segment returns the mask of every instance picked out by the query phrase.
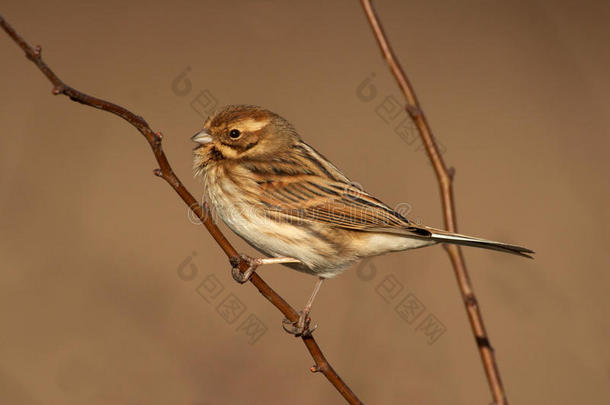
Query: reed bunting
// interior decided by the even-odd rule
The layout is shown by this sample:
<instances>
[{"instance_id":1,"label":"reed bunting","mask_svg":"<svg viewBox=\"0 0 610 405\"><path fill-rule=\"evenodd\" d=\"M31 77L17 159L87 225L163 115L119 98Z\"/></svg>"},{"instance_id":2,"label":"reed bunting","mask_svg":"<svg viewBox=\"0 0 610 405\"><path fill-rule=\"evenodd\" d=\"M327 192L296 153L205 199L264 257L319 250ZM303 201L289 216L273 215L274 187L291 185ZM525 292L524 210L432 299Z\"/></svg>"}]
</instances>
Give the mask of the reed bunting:
<instances>
[{"instance_id":1,"label":"reed bunting","mask_svg":"<svg viewBox=\"0 0 610 405\"><path fill-rule=\"evenodd\" d=\"M496 250L528 257L533 251L522 247L453 233L416 224L371 195L355 186L345 175L323 156L302 140L291 124L279 115L259 107L246 105L228 105L207 119L202 130L191 138L199 144L194 150L194 170L197 177L203 177L205 197L228 227L255 248L271 258L249 260L250 268L244 275L234 266L233 276L240 282L245 282L259 264L282 263L290 267L319 277L314 290L297 323L293 325L284 324L286 329L297 335L310 333L308 313L323 280L339 274L357 260L368 257L443 243L471 246Z\"/></svg>"}]
</instances>

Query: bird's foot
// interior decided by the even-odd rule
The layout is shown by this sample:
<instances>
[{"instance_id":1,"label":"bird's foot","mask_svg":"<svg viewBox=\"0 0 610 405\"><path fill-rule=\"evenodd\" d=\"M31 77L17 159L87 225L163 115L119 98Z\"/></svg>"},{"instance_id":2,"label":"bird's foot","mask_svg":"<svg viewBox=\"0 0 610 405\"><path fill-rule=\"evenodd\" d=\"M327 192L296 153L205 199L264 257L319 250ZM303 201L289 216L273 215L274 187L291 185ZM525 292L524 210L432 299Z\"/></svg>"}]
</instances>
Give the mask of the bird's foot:
<instances>
[{"instance_id":1,"label":"bird's foot","mask_svg":"<svg viewBox=\"0 0 610 405\"><path fill-rule=\"evenodd\" d=\"M236 282L242 284L248 281L257 268L262 264L262 259L258 258L252 258L246 255L240 254L239 256L230 258L230 262L232 267L231 272L232 276ZM240 270L239 265L244 260L248 265L248 269L243 272Z\"/></svg>"},{"instance_id":2,"label":"bird's foot","mask_svg":"<svg viewBox=\"0 0 610 405\"><path fill-rule=\"evenodd\" d=\"M311 329L310 324L311 320L307 312L301 311L298 320L294 322L292 322L286 318L283 319L282 324L283 329L288 333L292 334L296 337L301 337L310 336L318 326L314 325Z\"/></svg>"}]
</instances>

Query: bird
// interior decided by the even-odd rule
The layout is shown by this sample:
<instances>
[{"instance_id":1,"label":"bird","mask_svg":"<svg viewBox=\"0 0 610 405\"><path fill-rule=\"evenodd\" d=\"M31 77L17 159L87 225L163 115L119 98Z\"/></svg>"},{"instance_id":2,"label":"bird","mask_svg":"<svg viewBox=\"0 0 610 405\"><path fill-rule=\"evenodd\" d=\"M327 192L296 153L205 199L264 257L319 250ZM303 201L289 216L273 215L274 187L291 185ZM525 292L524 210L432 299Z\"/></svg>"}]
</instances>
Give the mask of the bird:
<instances>
[{"instance_id":1,"label":"bird","mask_svg":"<svg viewBox=\"0 0 610 405\"><path fill-rule=\"evenodd\" d=\"M246 282L259 265L277 263L318 277L314 290L296 322L283 321L284 329L298 336L304 336L314 331L309 326L311 307L323 281L338 275L358 260L387 253L403 251L438 244L451 244L485 248L531 258L534 252L524 247L459 234L418 224L408 219L354 183L332 163L303 140L290 122L272 111L253 105L226 105L210 115L201 129L191 138L197 145L193 150L193 168L195 177L203 180L204 200L231 230L266 257L260 258L240 257L248 262L249 268L243 274L237 267L240 258L234 258L232 275L240 283Z\"/></svg>"}]
</instances>

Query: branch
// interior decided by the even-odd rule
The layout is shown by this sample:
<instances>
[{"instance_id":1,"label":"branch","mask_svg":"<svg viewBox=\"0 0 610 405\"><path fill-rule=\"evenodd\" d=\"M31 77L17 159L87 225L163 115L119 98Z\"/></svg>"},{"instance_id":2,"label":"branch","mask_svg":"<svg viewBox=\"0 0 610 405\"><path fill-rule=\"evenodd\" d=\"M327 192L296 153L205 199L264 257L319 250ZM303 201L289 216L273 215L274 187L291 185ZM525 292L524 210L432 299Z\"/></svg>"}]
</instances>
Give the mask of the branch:
<instances>
[{"instance_id":1,"label":"branch","mask_svg":"<svg viewBox=\"0 0 610 405\"><path fill-rule=\"evenodd\" d=\"M413 88L396 58L375 12L370 0L360 0L382 53L407 102L405 109L416 125L434 169L440 188L445 227L450 232L457 232L456 218L452 184L454 172L453 168L448 169L440 153L427 120L418 101ZM482 360L495 405L504 405L508 404L493 351L486 332L480 310L469 277L464 259L460 248L455 245L444 245L452 263L469 319Z\"/></svg>"},{"instance_id":2,"label":"branch","mask_svg":"<svg viewBox=\"0 0 610 405\"><path fill-rule=\"evenodd\" d=\"M248 264L239 257L238 253L211 219L210 213L206 206L199 205L197 200L193 197L174 173L162 148L162 133L154 132L143 118L120 106L104 100L83 93L65 84L46 64L42 59L40 45L34 49L0 16L0 25L25 53L27 58L36 65L54 86L53 91L54 95L64 94L73 101L109 112L119 116L135 127L147 140L160 167L152 172L163 179L172 187L194 214L198 217L229 259L239 259L238 267L243 274L248 268ZM316 364L309 369L313 372L321 372L349 404L361 404L361 402L335 371L325 357L313 336L302 336L303 342L311 355ZM284 316L292 322L296 322L300 315L256 273L251 276L250 281L268 301L272 303Z\"/></svg>"}]
</instances>

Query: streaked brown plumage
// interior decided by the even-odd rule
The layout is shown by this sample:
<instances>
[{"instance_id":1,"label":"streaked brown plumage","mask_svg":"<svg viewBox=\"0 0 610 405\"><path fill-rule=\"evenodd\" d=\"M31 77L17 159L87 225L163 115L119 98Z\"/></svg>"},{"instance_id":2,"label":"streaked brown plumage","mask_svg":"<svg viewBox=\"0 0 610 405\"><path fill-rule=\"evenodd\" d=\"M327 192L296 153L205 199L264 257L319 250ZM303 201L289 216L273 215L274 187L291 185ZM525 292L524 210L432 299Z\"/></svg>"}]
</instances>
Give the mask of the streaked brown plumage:
<instances>
[{"instance_id":1,"label":"streaked brown plumage","mask_svg":"<svg viewBox=\"0 0 610 405\"><path fill-rule=\"evenodd\" d=\"M261 252L272 257L292 257L300 262L287 264L292 268L325 278L333 277L357 260L366 257L441 243L449 243L493 249L528 257L531 250L521 247L447 232L413 223L371 195L359 189L329 161L300 139L296 131L286 120L274 113L256 106L232 105L223 108L205 122L203 130L192 138L200 145L194 149L194 174L203 177L206 197L223 221L236 233Z\"/></svg>"}]
</instances>

